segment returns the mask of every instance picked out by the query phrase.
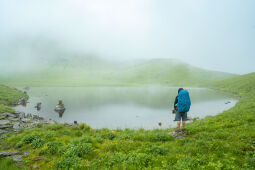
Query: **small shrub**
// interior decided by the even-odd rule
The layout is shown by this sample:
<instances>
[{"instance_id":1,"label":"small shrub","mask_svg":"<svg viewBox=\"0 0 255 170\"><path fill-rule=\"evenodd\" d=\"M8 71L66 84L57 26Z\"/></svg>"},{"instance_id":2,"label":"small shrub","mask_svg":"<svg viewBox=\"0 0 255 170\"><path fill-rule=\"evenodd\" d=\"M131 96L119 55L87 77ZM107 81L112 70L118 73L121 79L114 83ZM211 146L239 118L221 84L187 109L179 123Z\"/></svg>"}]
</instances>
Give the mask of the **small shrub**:
<instances>
[{"instance_id":1,"label":"small shrub","mask_svg":"<svg viewBox=\"0 0 255 170\"><path fill-rule=\"evenodd\" d=\"M128 158L127 155L120 153L115 153L115 154L111 156L105 164L108 166L113 166L119 164L121 164Z\"/></svg>"},{"instance_id":2,"label":"small shrub","mask_svg":"<svg viewBox=\"0 0 255 170\"><path fill-rule=\"evenodd\" d=\"M81 130L88 131L92 128L90 126L84 123L81 123L79 126L80 131Z\"/></svg>"},{"instance_id":3,"label":"small shrub","mask_svg":"<svg viewBox=\"0 0 255 170\"><path fill-rule=\"evenodd\" d=\"M106 139L112 140L117 136L111 132L110 132L106 134L102 136L102 137Z\"/></svg>"},{"instance_id":4,"label":"small shrub","mask_svg":"<svg viewBox=\"0 0 255 170\"><path fill-rule=\"evenodd\" d=\"M72 131L64 130L61 132L62 135L71 136L72 133L70 132Z\"/></svg>"},{"instance_id":5,"label":"small shrub","mask_svg":"<svg viewBox=\"0 0 255 170\"><path fill-rule=\"evenodd\" d=\"M70 157L75 156L82 157L90 155L93 151L93 149L92 144L88 143L80 143L78 144L70 144L66 146L68 147L65 147L64 154L65 155Z\"/></svg>"},{"instance_id":6,"label":"small shrub","mask_svg":"<svg viewBox=\"0 0 255 170\"><path fill-rule=\"evenodd\" d=\"M39 136L34 134L31 134L27 135L22 138L22 142L25 144L29 144L33 142L33 140L35 140L39 138Z\"/></svg>"},{"instance_id":7,"label":"small shrub","mask_svg":"<svg viewBox=\"0 0 255 170\"><path fill-rule=\"evenodd\" d=\"M54 134L49 132L45 134L45 138L46 140L50 139L54 137Z\"/></svg>"},{"instance_id":8,"label":"small shrub","mask_svg":"<svg viewBox=\"0 0 255 170\"><path fill-rule=\"evenodd\" d=\"M185 169L196 169L197 165L197 162L194 158L186 156L187 157L184 157L178 160L174 167L174 169L180 170Z\"/></svg>"},{"instance_id":9,"label":"small shrub","mask_svg":"<svg viewBox=\"0 0 255 170\"><path fill-rule=\"evenodd\" d=\"M49 125L48 124L47 129L52 130L56 130L54 131L59 130L64 128L64 125L62 124L56 124L52 125Z\"/></svg>"},{"instance_id":10,"label":"small shrub","mask_svg":"<svg viewBox=\"0 0 255 170\"><path fill-rule=\"evenodd\" d=\"M79 157L73 156L71 157L62 157L61 160L55 163L55 167L58 169L80 169L82 168L80 164L81 160Z\"/></svg>"},{"instance_id":11,"label":"small shrub","mask_svg":"<svg viewBox=\"0 0 255 170\"><path fill-rule=\"evenodd\" d=\"M76 131L74 134L75 136L80 137L82 136L82 132L80 131Z\"/></svg>"},{"instance_id":12,"label":"small shrub","mask_svg":"<svg viewBox=\"0 0 255 170\"><path fill-rule=\"evenodd\" d=\"M96 137L95 140L95 141L102 144L104 141L104 139L100 137Z\"/></svg>"},{"instance_id":13,"label":"small shrub","mask_svg":"<svg viewBox=\"0 0 255 170\"><path fill-rule=\"evenodd\" d=\"M35 126L38 128L42 128L43 126L43 124L41 123L39 123Z\"/></svg>"},{"instance_id":14,"label":"small shrub","mask_svg":"<svg viewBox=\"0 0 255 170\"><path fill-rule=\"evenodd\" d=\"M19 148L23 146L25 144L21 141L19 141L16 145L17 148Z\"/></svg>"},{"instance_id":15,"label":"small shrub","mask_svg":"<svg viewBox=\"0 0 255 170\"><path fill-rule=\"evenodd\" d=\"M47 153L51 154L55 154L59 152L60 147L64 145L60 142L56 141L51 141L53 142L48 142L46 145L48 149L47 152Z\"/></svg>"},{"instance_id":16,"label":"small shrub","mask_svg":"<svg viewBox=\"0 0 255 170\"><path fill-rule=\"evenodd\" d=\"M164 147L160 146L155 146L154 144L151 148L147 149L147 152L150 153L162 155L166 155L168 151L168 149Z\"/></svg>"},{"instance_id":17,"label":"small shrub","mask_svg":"<svg viewBox=\"0 0 255 170\"><path fill-rule=\"evenodd\" d=\"M153 134L151 137L151 140L154 141L162 141L160 142L173 141L174 140L173 136L171 136L165 133L155 133L157 134Z\"/></svg>"},{"instance_id":18,"label":"small shrub","mask_svg":"<svg viewBox=\"0 0 255 170\"><path fill-rule=\"evenodd\" d=\"M39 138L34 140L33 140L31 144L31 146L33 149L42 147L44 143L44 141Z\"/></svg>"},{"instance_id":19,"label":"small shrub","mask_svg":"<svg viewBox=\"0 0 255 170\"><path fill-rule=\"evenodd\" d=\"M39 139L41 138L37 135L35 134L27 134L29 135L25 135L16 145L16 147L21 147L25 144L31 144L34 140Z\"/></svg>"},{"instance_id":20,"label":"small shrub","mask_svg":"<svg viewBox=\"0 0 255 170\"><path fill-rule=\"evenodd\" d=\"M150 155L143 153L132 153L128 154L128 157L126 161L125 160L125 164L132 164L137 166L141 168L146 167L149 165L152 159Z\"/></svg>"},{"instance_id":21,"label":"small shrub","mask_svg":"<svg viewBox=\"0 0 255 170\"><path fill-rule=\"evenodd\" d=\"M85 136L81 138L80 141L82 143L92 143L93 141L91 137L89 136Z\"/></svg>"}]
</instances>

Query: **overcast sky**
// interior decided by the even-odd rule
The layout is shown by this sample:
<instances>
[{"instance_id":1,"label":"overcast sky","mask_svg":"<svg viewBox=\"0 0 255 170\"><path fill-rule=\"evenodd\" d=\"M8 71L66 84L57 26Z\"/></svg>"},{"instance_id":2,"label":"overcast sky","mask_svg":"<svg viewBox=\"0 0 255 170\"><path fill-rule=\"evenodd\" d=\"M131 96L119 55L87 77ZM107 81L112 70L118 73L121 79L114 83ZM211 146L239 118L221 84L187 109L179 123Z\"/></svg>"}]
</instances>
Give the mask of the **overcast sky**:
<instances>
[{"instance_id":1,"label":"overcast sky","mask_svg":"<svg viewBox=\"0 0 255 170\"><path fill-rule=\"evenodd\" d=\"M49 42L53 42L59 50L88 54L94 54L103 58L123 60L130 59L173 58L181 60L200 67L215 70L243 74L255 71L255 0L249 0L133 0L127 0L123 1L117 0L0 0L0 56L1 62L0 66L6 65L10 62L18 61L18 64L27 66L38 58L43 56L47 59L60 56L48 55L47 44L54 48ZM27 49L19 50L23 45L25 49L29 46L35 50ZM32 45L35 40L37 44L36 48ZM37 52L38 46L44 46Z\"/></svg>"}]
</instances>

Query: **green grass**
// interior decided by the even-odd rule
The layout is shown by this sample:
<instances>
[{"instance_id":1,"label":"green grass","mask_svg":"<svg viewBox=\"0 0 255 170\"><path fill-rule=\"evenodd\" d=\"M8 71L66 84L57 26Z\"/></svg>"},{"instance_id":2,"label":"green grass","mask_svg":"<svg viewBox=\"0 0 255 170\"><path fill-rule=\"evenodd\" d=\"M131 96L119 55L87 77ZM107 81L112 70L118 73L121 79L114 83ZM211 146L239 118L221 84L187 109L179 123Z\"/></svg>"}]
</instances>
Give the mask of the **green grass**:
<instances>
[{"instance_id":1,"label":"green grass","mask_svg":"<svg viewBox=\"0 0 255 170\"><path fill-rule=\"evenodd\" d=\"M124 169L227 169L255 169L255 73L246 75L237 77L214 83L211 87L233 93L240 96L240 100L236 106L214 117L210 116L187 125L187 137L183 139L175 139L167 134L171 130L145 130L141 129L137 130L132 130L128 129L122 130L118 129L113 131L108 129L91 129L88 125L82 124L77 127L71 127L63 124L46 126L40 125L36 128L23 131L17 134L9 133L2 136L0 142L0 146L8 150L32 151L34 153L23 158L25 162L20 169L28 169L39 164L41 169ZM43 159L36 161L39 158Z\"/></svg>"},{"instance_id":2,"label":"green grass","mask_svg":"<svg viewBox=\"0 0 255 170\"><path fill-rule=\"evenodd\" d=\"M0 158L0 169L3 170L18 170L18 168L15 164L11 158Z\"/></svg>"},{"instance_id":3,"label":"green grass","mask_svg":"<svg viewBox=\"0 0 255 170\"><path fill-rule=\"evenodd\" d=\"M0 85L0 113L6 112L10 112L11 113L16 111L12 108L10 106L17 102L20 98L24 98L23 97L27 98L29 97L25 94L27 93L22 92L17 89L8 87L3 85ZM13 170L18 169L17 167L12 160L13 159L7 158L1 158L0 156L0 169L9 170ZM1 140L3 140L2 136L0 136Z\"/></svg>"},{"instance_id":4,"label":"green grass","mask_svg":"<svg viewBox=\"0 0 255 170\"><path fill-rule=\"evenodd\" d=\"M9 106L12 105L18 101L19 99L24 98L22 97L28 98L27 94L24 92L19 91L18 89L12 88L2 85L0 85L0 112L13 112L15 111L11 108L7 106Z\"/></svg>"}]
</instances>

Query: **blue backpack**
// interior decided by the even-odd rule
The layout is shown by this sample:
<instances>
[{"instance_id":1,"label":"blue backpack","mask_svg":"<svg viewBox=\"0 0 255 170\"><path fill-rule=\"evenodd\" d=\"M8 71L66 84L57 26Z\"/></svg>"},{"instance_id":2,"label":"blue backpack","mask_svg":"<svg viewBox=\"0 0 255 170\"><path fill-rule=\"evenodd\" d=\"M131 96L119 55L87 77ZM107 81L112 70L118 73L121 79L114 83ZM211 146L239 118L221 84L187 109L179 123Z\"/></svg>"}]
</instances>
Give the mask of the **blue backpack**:
<instances>
[{"instance_id":1,"label":"blue backpack","mask_svg":"<svg viewBox=\"0 0 255 170\"><path fill-rule=\"evenodd\" d=\"M189 95L189 92L186 90L181 90L178 95L178 112L188 112L190 109L191 103Z\"/></svg>"}]
</instances>

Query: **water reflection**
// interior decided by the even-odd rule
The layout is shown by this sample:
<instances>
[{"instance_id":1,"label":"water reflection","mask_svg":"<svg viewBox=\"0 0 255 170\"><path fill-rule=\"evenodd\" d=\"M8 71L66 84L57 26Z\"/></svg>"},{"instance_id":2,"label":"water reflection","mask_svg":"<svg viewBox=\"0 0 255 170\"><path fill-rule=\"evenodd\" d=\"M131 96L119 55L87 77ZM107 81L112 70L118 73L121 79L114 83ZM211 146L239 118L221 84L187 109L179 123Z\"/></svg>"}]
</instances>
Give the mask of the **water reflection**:
<instances>
[{"instance_id":1,"label":"water reflection","mask_svg":"<svg viewBox=\"0 0 255 170\"><path fill-rule=\"evenodd\" d=\"M72 123L76 120L89 124L93 128L144 128L148 129L159 128L167 128L176 124L173 122L174 116L172 112L175 97L176 97L178 88L157 86L150 87L145 87L34 87L29 90L30 99L27 107L23 107L17 106L17 110L26 112L27 113L35 113L36 109L33 107L39 102L43 103L43 107L38 107L39 115L47 119L52 119L61 122L67 122ZM215 115L235 105L236 100L231 99L231 97L214 90L199 88L188 88L192 103L191 109L188 115L193 118L196 117L202 118L208 115ZM55 101L59 101L57 105Z\"/></svg>"},{"instance_id":2,"label":"water reflection","mask_svg":"<svg viewBox=\"0 0 255 170\"><path fill-rule=\"evenodd\" d=\"M59 118L62 118L63 115L65 111L66 110L58 111L55 110L55 113L56 111L59 115Z\"/></svg>"}]
</instances>

